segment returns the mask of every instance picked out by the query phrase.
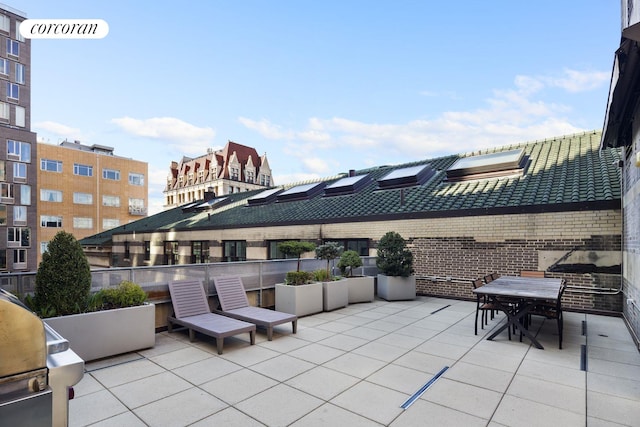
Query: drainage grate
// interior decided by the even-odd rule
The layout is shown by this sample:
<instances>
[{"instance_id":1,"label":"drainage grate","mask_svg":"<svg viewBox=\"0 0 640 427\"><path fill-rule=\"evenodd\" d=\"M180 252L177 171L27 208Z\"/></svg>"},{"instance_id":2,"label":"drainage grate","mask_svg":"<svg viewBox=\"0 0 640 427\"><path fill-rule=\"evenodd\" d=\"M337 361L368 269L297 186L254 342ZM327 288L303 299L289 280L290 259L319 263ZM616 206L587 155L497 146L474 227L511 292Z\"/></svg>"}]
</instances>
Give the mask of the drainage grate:
<instances>
[{"instance_id":1,"label":"drainage grate","mask_svg":"<svg viewBox=\"0 0 640 427\"><path fill-rule=\"evenodd\" d=\"M406 409L410 406L441 376L441 375L450 367L446 366L442 369L431 379L415 393L401 405L401 408Z\"/></svg>"},{"instance_id":2,"label":"drainage grate","mask_svg":"<svg viewBox=\"0 0 640 427\"><path fill-rule=\"evenodd\" d=\"M440 308L430 313L430 314L434 314L449 307L450 307L450 305L446 305L446 306Z\"/></svg>"}]
</instances>

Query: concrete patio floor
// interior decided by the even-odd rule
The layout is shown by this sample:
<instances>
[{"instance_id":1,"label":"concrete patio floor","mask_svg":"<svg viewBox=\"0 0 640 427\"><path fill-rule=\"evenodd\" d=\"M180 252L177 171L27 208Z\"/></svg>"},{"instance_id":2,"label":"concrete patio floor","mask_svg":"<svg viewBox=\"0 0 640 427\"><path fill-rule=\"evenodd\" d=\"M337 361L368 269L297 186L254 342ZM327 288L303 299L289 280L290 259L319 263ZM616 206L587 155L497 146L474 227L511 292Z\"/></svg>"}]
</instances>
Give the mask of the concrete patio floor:
<instances>
[{"instance_id":1,"label":"concrete patio floor","mask_svg":"<svg viewBox=\"0 0 640 427\"><path fill-rule=\"evenodd\" d=\"M552 426L640 426L640 355L622 319L566 312L563 350L559 350L555 322L536 318L532 327L545 350L536 349L527 339L509 341L506 331L491 342L484 338L506 320L500 314L476 337L474 331L475 302L420 297L414 301L361 303L331 312L300 318L297 335L291 334L291 324L277 328L273 341L267 341L265 331L258 329L255 346L249 346L248 333L225 341L224 354L217 355L214 339L201 335L191 344L186 332L158 333L154 348L86 364L85 378L75 387L76 397L70 403L70 426L341 426ZM406 410L400 406L445 367L449 369ZM581 357L584 344L587 358Z\"/></svg>"}]
</instances>

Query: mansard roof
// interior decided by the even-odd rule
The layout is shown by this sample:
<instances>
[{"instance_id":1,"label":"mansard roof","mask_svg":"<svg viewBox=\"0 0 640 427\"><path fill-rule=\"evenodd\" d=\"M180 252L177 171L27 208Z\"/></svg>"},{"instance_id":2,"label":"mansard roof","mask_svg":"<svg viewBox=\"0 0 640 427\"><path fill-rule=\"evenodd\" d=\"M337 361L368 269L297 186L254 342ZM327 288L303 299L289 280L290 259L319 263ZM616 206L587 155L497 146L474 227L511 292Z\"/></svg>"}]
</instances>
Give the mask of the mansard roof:
<instances>
[{"instance_id":1,"label":"mansard roof","mask_svg":"<svg viewBox=\"0 0 640 427\"><path fill-rule=\"evenodd\" d=\"M367 175L366 184L347 194L329 195L322 191L309 194L308 198L249 205L247 200L259 194L262 190L226 195L225 203L207 210L175 208L82 240L82 245L95 245L116 233L203 229L221 229L283 225L391 220L399 219L551 212L583 210L619 209L621 197L620 170L617 165L621 157L620 149L614 148L599 150L601 131L587 132L469 153L433 158L395 166L382 166L356 171L355 176ZM522 150L516 170L512 164L507 174L492 174L483 169L480 174L454 179L447 178L447 171L462 158ZM426 169L418 166L428 166L430 173L428 177L403 187L386 189L377 182L394 171L417 169L421 171ZM319 181L325 188L348 175L342 174ZM287 190L295 185L281 186Z\"/></svg>"}]
</instances>

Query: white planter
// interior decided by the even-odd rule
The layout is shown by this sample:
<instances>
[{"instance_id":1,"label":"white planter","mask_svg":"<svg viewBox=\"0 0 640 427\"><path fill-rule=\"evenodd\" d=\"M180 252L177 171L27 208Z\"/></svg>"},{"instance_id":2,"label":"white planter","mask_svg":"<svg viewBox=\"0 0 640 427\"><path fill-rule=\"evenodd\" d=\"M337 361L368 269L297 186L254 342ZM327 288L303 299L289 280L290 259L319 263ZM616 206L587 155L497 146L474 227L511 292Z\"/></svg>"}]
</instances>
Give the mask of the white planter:
<instances>
[{"instance_id":1,"label":"white planter","mask_svg":"<svg viewBox=\"0 0 640 427\"><path fill-rule=\"evenodd\" d=\"M322 282L323 294L323 307L324 311L330 311L338 308L342 308L347 306L349 302L349 290L346 279L342 279L336 281L326 282Z\"/></svg>"},{"instance_id":2,"label":"white planter","mask_svg":"<svg viewBox=\"0 0 640 427\"><path fill-rule=\"evenodd\" d=\"M140 306L86 313L56 317L44 319L44 321L69 342L70 348L83 360L88 361L152 347L155 345L155 304L145 304Z\"/></svg>"},{"instance_id":3,"label":"white planter","mask_svg":"<svg viewBox=\"0 0 640 427\"><path fill-rule=\"evenodd\" d=\"M375 291L374 290L374 277L370 276L357 276L353 277L347 277L348 297L348 303L371 302L374 300Z\"/></svg>"},{"instance_id":4,"label":"white planter","mask_svg":"<svg viewBox=\"0 0 640 427\"><path fill-rule=\"evenodd\" d=\"M412 300L416 298L416 281L415 276L404 277L398 276L388 276L381 274L377 274L377 289L379 297L388 301L405 300Z\"/></svg>"},{"instance_id":5,"label":"white planter","mask_svg":"<svg viewBox=\"0 0 640 427\"><path fill-rule=\"evenodd\" d=\"M323 311L323 298L322 283L318 282L305 285L292 286L294 285L275 284L275 307L276 311L280 311L301 316L309 315Z\"/></svg>"}]
</instances>

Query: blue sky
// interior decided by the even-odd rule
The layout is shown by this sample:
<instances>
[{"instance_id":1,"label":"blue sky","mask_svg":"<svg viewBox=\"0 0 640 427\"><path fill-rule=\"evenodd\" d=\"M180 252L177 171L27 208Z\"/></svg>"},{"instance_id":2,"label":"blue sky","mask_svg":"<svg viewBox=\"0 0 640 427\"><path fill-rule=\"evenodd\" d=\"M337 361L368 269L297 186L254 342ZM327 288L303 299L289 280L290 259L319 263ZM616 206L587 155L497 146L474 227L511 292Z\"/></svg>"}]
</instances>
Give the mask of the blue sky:
<instances>
[{"instance_id":1,"label":"blue sky","mask_svg":"<svg viewBox=\"0 0 640 427\"><path fill-rule=\"evenodd\" d=\"M618 1L592 0L487 1L284 1L158 1L154 2L25 0L13 3L3 1L34 19L104 19L109 25L108 37L98 40L32 40L32 128L41 140L54 144L66 139L115 147L115 155L143 160L149 163L149 212L161 210L163 190L171 161L223 147L228 140L255 147L260 155L266 152L278 185L377 165L394 164L602 128L614 54L620 42L620 6Z\"/></svg>"}]
</instances>

